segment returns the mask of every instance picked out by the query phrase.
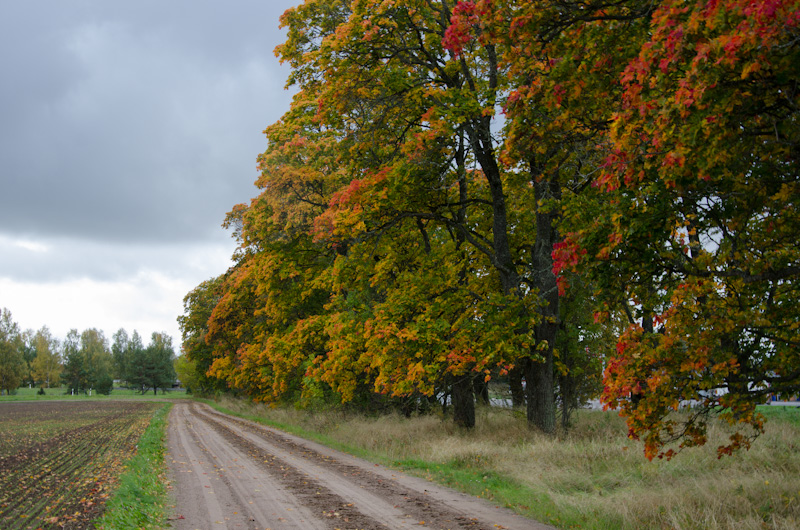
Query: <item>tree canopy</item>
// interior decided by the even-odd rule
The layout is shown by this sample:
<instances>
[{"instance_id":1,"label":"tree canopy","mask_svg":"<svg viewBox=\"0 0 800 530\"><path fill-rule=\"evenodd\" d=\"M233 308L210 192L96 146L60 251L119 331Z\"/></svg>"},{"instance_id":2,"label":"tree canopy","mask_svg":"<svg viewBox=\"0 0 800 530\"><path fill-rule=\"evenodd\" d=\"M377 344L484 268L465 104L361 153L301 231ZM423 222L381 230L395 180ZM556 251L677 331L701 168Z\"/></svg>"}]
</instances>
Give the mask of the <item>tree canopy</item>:
<instances>
[{"instance_id":1,"label":"tree canopy","mask_svg":"<svg viewBox=\"0 0 800 530\"><path fill-rule=\"evenodd\" d=\"M183 350L207 389L222 384L260 400L332 399L364 405L453 403L455 422L469 428L474 422L474 395L491 378L508 376L516 405L525 402L530 423L546 433L555 431L557 411L567 423L570 409L598 390L603 368L603 400L627 417L631 437L644 439L646 456L673 456L672 441L680 447L703 444L708 417L719 414L736 428L720 455L748 445L764 423L754 407L769 395L792 395L800 390L797 293L800 259L796 243L799 139L800 0L687 2L506 0L448 1L307 0L281 17L288 37L275 53L292 68L288 83L298 89L289 112L265 130L270 146L260 157L259 195L248 205L235 205L226 221L239 243L232 269L198 287L184 300ZM687 415L672 414L688 401L696 405Z\"/></svg>"}]
</instances>

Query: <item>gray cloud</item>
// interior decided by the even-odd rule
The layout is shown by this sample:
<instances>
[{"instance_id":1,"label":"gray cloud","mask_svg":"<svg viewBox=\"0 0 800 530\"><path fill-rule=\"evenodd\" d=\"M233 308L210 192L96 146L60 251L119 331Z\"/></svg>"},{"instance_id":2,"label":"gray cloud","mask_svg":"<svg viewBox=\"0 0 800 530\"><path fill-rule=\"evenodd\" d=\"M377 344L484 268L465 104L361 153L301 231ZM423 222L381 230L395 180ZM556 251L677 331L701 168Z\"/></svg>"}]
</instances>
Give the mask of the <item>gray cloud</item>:
<instances>
[{"instance_id":1,"label":"gray cloud","mask_svg":"<svg viewBox=\"0 0 800 530\"><path fill-rule=\"evenodd\" d=\"M173 244L167 243L154 244L134 243L122 245L82 239L58 238L48 238L33 240L11 238L0 235L0 254L3 258L1 278L5 277L20 283L52 284L87 279L98 282L123 282L145 272L157 272L163 276L186 279L197 278L197 282L222 273L228 268L234 247L233 241L225 241L221 238L205 242Z\"/></svg>"},{"instance_id":2,"label":"gray cloud","mask_svg":"<svg viewBox=\"0 0 800 530\"><path fill-rule=\"evenodd\" d=\"M282 89L289 69L280 67L272 49L283 40L277 21L281 13L301 0L211 2L199 0L112 2L103 0L5 2L0 20L0 307L8 307L22 327L37 329L46 324L62 338L69 328L101 327L109 338L119 326L145 333L166 329L179 344L176 317L183 312L182 297L201 281L225 272L235 245L219 226L233 205L255 196L256 156L267 147L262 131L288 109L291 95Z\"/></svg>"},{"instance_id":3,"label":"gray cloud","mask_svg":"<svg viewBox=\"0 0 800 530\"><path fill-rule=\"evenodd\" d=\"M92 239L109 243L173 243L217 238L224 214L235 204L254 196L255 158L266 147L261 131L288 107L290 95L282 90L287 71L279 68L271 50L282 40L277 28L279 14L296 2L125 2L19 2L6 7L0 27L2 82L0 89L0 179L0 233L31 238Z\"/></svg>"}]
</instances>

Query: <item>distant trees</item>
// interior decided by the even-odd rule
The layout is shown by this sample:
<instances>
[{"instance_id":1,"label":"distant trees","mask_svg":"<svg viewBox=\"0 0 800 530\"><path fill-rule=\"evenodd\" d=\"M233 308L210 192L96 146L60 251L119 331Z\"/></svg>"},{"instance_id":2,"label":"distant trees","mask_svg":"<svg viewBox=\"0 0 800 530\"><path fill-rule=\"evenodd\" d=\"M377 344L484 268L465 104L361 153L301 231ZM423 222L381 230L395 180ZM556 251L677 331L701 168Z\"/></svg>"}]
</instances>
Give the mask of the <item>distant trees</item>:
<instances>
[{"instance_id":1,"label":"distant trees","mask_svg":"<svg viewBox=\"0 0 800 530\"><path fill-rule=\"evenodd\" d=\"M150 344L146 348L136 329L130 337L125 329L120 328L114 335L111 348L103 332L94 328L87 329L79 333L77 329L71 329L61 344L52 334L48 327L44 325L39 331L27 330L22 332L7 308L0 310L0 389L11 394L21 385L34 384L46 388L64 385L68 393L86 393L91 390L104 394L111 394L115 378L124 381L143 393L149 390L166 389L171 387L176 377L174 366L175 356L171 337L164 333L152 333Z\"/></svg>"},{"instance_id":2,"label":"distant trees","mask_svg":"<svg viewBox=\"0 0 800 530\"><path fill-rule=\"evenodd\" d=\"M34 381L32 373L33 361L36 357L35 340L35 332L31 329L25 329L20 335L21 340L20 347L20 351L25 362L24 373L22 385L32 385Z\"/></svg>"},{"instance_id":3,"label":"distant trees","mask_svg":"<svg viewBox=\"0 0 800 530\"><path fill-rule=\"evenodd\" d=\"M174 366L175 355L171 337L163 333L153 332L150 343L144 351L143 362L137 367L136 374L137 381L141 382L142 388L152 388L155 395L159 388L163 390L170 388L176 377Z\"/></svg>"},{"instance_id":4,"label":"distant trees","mask_svg":"<svg viewBox=\"0 0 800 530\"><path fill-rule=\"evenodd\" d=\"M129 340L127 333L123 328L114 333L114 342L112 346L112 356L115 373L130 386L144 393L152 388L156 395L159 388L163 390L171 387L176 377L173 364L175 356L171 337L164 333L153 332L149 346L144 347L140 336L135 329Z\"/></svg>"},{"instance_id":5,"label":"distant trees","mask_svg":"<svg viewBox=\"0 0 800 530\"><path fill-rule=\"evenodd\" d=\"M113 387L113 381L112 370L113 362L110 350L108 346L108 342L102 331L92 328L84 331L81 335L81 348L84 353L88 368L89 375L88 379L90 387L95 389L100 393L105 394L109 394Z\"/></svg>"},{"instance_id":6,"label":"distant trees","mask_svg":"<svg viewBox=\"0 0 800 530\"><path fill-rule=\"evenodd\" d=\"M62 362L58 340L53 337L49 329L45 325L34 335L33 344L35 355L31 367L32 378L35 384L39 385L43 388L49 388L53 386L58 386L62 369Z\"/></svg>"},{"instance_id":7,"label":"distant trees","mask_svg":"<svg viewBox=\"0 0 800 530\"><path fill-rule=\"evenodd\" d=\"M62 345L62 352L64 363L63 370L61 374L61 382L67 389L68 394L76 391L81 392L88 389L88 376L86 363L80 348L80 338L77 329L71 329L68 333Z\"/></svg>"},{"instance_id":8,"label":"distant trees","mask_svg":"<svg viewBox=\"0 0 800 530\"><path fill-rule=\"evenodd\" d=\"M64 368L61 379L68 391L85 393L93 389L100 393L109 394L113 387L112 367L113 363L107 340L102 331L92 328L86 330L79 335L76 329L70 330L63 344Z\"/></svg>"},{"instance_id":9,"label":"distant trees","mask_svg":"<svg viewBox=\"0 0 800 530\"><path fill-rule=\"evenodd\" d=\"M12 319L11 312L4 307L0 312L0 391L10 393L18 388L27 372L27 366L22 351L23 342L18 325Z\"/></svg>"},{"instance_id":10,"label":"distant trees","mask_svg":"<svg viewBox=\"0 0 800 530\"><path fill-rule=\"evenodd\" d=\"M127 369L126 363L128 356L128 350L131 341L126 330L121 327L112 337L112 341L111 349L113 364L113 371L115 379L124 380ZM134 330L134 333L138 339L138 333Z\"/></svg>"}]
</instances>

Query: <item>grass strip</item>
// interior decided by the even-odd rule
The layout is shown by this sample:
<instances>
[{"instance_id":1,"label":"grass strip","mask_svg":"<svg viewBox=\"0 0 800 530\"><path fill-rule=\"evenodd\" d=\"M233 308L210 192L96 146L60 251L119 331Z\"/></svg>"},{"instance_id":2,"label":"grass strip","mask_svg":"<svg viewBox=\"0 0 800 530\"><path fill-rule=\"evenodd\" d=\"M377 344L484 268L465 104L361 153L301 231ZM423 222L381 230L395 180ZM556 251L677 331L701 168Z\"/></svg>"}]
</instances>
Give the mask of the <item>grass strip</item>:
<instances>
[{"instance_id":1,"label":"grass strip","mask_svg":"<svg viewBox=\"0 0 800 530\"><path fill-rule=\"evenodd\" d=\"M393 466L405 472L480 498L484 498L497 505L506 507L522 515L544 523L553 524L563 528L587 528L583 519L568 513L554 503L550 496L543 492L539 492L511 478L492 470L472 467L463 468L456 462L439 463L415 459L396 461Z\"/></svg>"},{"instance_id":2,"label":"grass strip","mask_svg":"<svg viewBox=\"0 0 800 530\"><path fill-rule=\"evenodd\" d=\"M0 403L6 402L45 401L102 401L133 400L153 401L178 400L190 399L191 395L180 389L174 390L168 390L165 394L161 389L156 396L151 390L143 394L137 390L126 388L114 388L109 395L100 394L93 390L91 395L80 393L73 395L66 389L61 387L47 388L44 395L39 395L39 387L29 388L23 388L16 389L12 395L4 394L0 396Z\"/></svg>"},{"instance_id":3,"label":"grass strip","mask_svg":"<svg viewBox=\"0 0 800 530\"><path fill-rule=\"evenodd\" d=\"M172 404L166 403L154 413L149 426L139 440L137 453L126 465L126 470L120 478L119 486L107 503L105 513L96 523L96 527L101 530L150 529L168 528L167 517L168 493L166 485L165 440L168 414Z\"/></svg>"}]
</instances>

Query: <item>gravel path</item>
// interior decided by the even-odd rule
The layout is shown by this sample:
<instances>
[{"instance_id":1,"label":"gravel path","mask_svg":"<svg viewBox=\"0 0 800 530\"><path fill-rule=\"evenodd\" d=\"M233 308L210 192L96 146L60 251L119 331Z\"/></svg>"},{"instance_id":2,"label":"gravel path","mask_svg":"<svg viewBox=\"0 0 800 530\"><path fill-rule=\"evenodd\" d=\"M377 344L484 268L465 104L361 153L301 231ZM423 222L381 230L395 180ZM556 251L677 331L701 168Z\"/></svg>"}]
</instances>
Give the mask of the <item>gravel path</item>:
<instances>
[{"instance_id":1,"label":"gravel path","mask_svg":"<svg viewBox=\"0 0 800 530\"><path fill-rule=\"evenodd\" d=\"M170 523L179 530L240 529L256 530L303 529L314 530L389 529L494 530L498 529L543 530L553 528L519 516L482 500L370 463L306 440L251 422L219 413L204 405L195 403L176 403L170 415L167 457L175 502L175 512Z\"/></svg>"}]
</instances>

